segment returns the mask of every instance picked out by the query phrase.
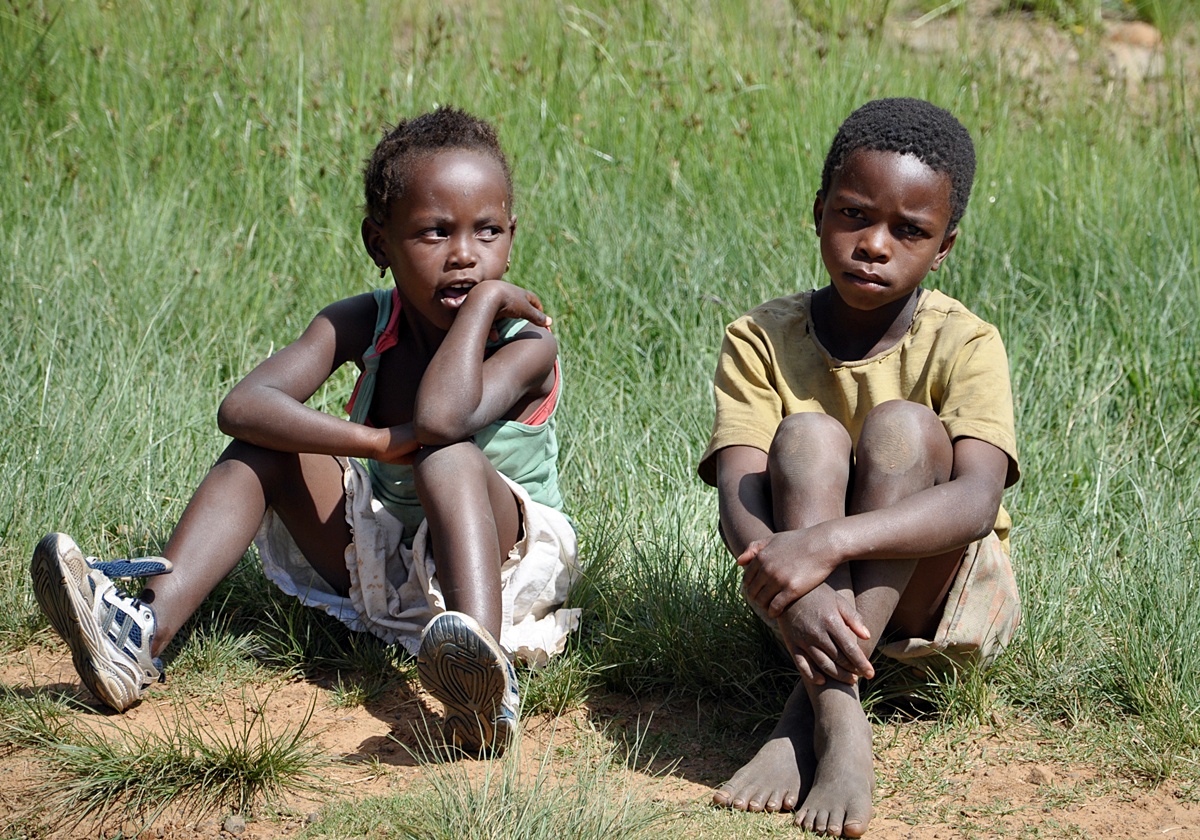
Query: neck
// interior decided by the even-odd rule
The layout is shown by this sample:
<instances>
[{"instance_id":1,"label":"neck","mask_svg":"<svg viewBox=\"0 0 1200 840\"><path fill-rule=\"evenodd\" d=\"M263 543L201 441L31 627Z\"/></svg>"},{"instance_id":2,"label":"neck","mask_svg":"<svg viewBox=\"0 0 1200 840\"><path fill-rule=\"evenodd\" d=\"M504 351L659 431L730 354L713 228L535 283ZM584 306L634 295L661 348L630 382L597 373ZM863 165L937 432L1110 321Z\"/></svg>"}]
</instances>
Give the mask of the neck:
<instances>
[{"instance_id":1,"label":"neck","mask_svg":"<svg viewBox=\"0 0 1200 840\"><path fill-rule=\"evenodd\" d=\"M876 355L895 345L905 334L912 323L922 290L919 286L907 297L875 310L863 311L848 306L837 293L832 285L813 292L811 308L814 328L821 343L833 356L844 361L855 361Z\"/></svg>"}]
</instances>

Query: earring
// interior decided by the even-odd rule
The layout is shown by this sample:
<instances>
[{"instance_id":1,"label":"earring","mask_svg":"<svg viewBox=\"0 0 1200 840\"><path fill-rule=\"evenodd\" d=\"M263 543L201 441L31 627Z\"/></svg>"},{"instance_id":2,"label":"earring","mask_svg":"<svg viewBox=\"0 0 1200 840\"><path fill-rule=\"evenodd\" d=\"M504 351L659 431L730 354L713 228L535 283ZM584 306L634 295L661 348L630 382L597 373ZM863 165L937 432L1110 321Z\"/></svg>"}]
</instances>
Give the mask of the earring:
<instances>
[{"instance_id":1,"label":"earring","mask_svg":"<svg viewBox=\"0 0 1200 840\"><path fill-rule=\"evenodd\" d=\"M510 269L511 267L511 259L510 259L506 261L506 271Z\"/></svg>"},{"instance_id":2,"label":"earring","mask_svg":"<svg viewBox=\"0 0 1200 840\"><path fill-rule=\"evenodd\" d=\"M386 276L386 267L382 265L379 269L379 275L380 279L384 279Z\"/></svg>"}]
</instances>

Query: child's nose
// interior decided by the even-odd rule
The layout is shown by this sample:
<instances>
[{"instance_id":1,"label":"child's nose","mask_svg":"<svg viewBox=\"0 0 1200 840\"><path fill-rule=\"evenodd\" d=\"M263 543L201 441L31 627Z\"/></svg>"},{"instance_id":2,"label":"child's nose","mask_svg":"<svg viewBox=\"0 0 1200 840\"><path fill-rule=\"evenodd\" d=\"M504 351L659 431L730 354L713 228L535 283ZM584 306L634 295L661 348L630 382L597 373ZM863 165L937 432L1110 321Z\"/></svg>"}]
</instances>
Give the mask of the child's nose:
<instances>
[{"instance_id":1,"label":"child's nose","mask_svg":"<svg viewBox=\"0 0 1200 840\"><path fill-rule=\"evenodd\" d=\"M858 258L874 262L886 261L890 253L890 238L888 229L886 225L880 224L864 228L860 233L856 249Z\"/></svg>"},{"instance_id":2,"label":"child's nose","mask_svg":"<svg viewBox=\"0 0 1200 840\"><path fill-rule=\"evenodd\" d=\"M451 266L458 267L470 266L475 264L474 237L468 236L451 238L451 245L447 261Z\"/></svg>"}]
</instances>

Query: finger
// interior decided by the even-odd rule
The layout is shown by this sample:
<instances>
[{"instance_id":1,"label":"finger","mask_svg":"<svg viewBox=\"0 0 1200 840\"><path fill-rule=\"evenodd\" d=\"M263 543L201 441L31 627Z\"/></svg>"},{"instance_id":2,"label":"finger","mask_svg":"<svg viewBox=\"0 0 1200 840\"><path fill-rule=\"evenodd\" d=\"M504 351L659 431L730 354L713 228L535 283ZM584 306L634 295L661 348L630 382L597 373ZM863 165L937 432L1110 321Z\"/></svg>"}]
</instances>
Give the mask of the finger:
<instances>
[{"instance_id":1,"label":"finger","mask_svg":"<svg viewBox=\"0 0 1200 840\"><path fill-rule=\"evenodd\" d=\"M798 670L801 674L802 678L813 685L823 685L827 682L825 676L816 668L812 664L806 657L799 655L793 658Z\"/></svg>"},{"instance_id":2,"label":"finger","mask_svg":"<svg viewBox=\"0 0 1200 840\"><path fill-rule=\"evenodd\" d=\"M836 631L832 631L827 644L823 646L810 646L809 650L810 654L818 651L825 657L823 661L814 656L814 662L820 662L822 672L829 677L847 684L854 684L863 674L851 663L841 645L849 638L853 644L851 636L845 632L841 634L843 638L839 639ZM871 667L867 661L867 668Z\"/></svg>"},{"instance_id":3,"label":"finger","mask_svg":"<svg viewBox=\"0 0 1200 840\"><path fill-rule=\"evenodd\" d=\"M855 635L848 632L848 628L843 627L840 632L836 630L832 633L834 640L838 647L839 651L837 658L848 670L862 677L867 678L874 676L874 671L867 655L863 650Z\"/></svg>"},{"instance_id":4,"label":"finger","mask_svg":"<svg viewBox=\"0 0 1200 840\"><path fill-rule=\"evenodd\" d=\"M857 610L849 600L842 598L840 606L840 612L846 624L853 633L861 639L866 640L870 638L870 632L861 616Z\"/></svg>"},{"instance_id":5,"label":"finger","mask_svg":"<svg viewBox=\"0 0 1200 840\"><path fill-rule=\"evenodd\" d=\"M761 541L757 540L750 543L744 551L736 558L736 562L741 566L745 566L751 562L757 555L761 549L762 545Z\"/></svg>"},{"instance_id":6,"label":"finger","mask_svg":"<svg viewBox=\"0 0 1200 840\"><path fill-rule=\"evenodd\" d=\"M813 666L823 674L830 676L834 676L840 669L827 652L817 647L809 647L806 651L808 657Z\"/></svg>"},{"instance_id":7,"label":"finger","mask_svg":"<svg viewBox=\"0 0 1200 840\"><path fill-rule=\"evenodd\" d=\"M766 611L774 596L775 592L768 578L764 575L759 575L751 592L751 598L756 605Z\"/></svg>"},{"instance_id":8,"label":"finger","mask_svg":"<svg viewBox=\"0 0 1200 840\"><path fill-rule=\"evenodd\" d=\"M777 618L783 614L797 599L790 588L784 588L779 591L772 600L767 610L768 614L771 618Z\"/></svg>"},{"instance_id":9,"label":"finger","mask_svg":"<svg viewBox=\"0 0 1200 840\"><path fill-rule=\"evenodd\" d=\"M839 682L849 685L854 685L858 680L860 676L852 671L848 670L840 664L836 663L834 672L828 674L829 677Z\"/></svg>"},{"instance_id":10,"label":"finger","mask_svg":"<svg viewBox=\"0 0 1200 840\"><path fill-rule=\"evenodd\" d=\"M823 684L823 679L818 683L815 671L806 656L802 654L795 654L793 658L794 663L802 678L815 684Z\"/></svg>"}]
</instances>

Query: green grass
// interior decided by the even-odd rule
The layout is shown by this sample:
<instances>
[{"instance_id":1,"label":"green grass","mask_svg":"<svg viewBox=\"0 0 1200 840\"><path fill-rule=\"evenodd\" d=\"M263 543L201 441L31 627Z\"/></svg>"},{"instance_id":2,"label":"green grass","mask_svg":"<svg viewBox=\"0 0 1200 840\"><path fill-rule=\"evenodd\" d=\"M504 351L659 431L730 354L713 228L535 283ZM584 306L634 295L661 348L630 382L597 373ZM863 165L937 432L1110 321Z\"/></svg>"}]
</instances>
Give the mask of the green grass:
<instances>
[{"instance_id":1,"label":"green grass","mask_svg":"<svg viewBox=\"0 0 1200 840\"><path fill-rule=\"evenodd\" d=\"M385 122L449 102L494 119L514 164L520 224L511 277L536 289L555 318L567 381L560 421L564 494L580 526L586 577L572 601L586 609L583 628L558 672L530 677L536 710L562 708L600 688L676 694L773 710L781 665L769 639L740 600L733 565L715 538L716 496L694 474L712 419L710 379L724 324L763 299L823 283L809 211L825 149L839 121L863 100L880 95L922 95L954 110L975 135L981 165L958 245L936 283L1002 330L1012 367L1024 479L1006 494L1026 618L1003 666L979 682L943 686L939 702L953 721L976 721L990 704L1042 723L1081 722L1119 772L1195 785L1200 754L1200 616L1194 568L1200 545L1195 499L1200 497L1200 271L1200 140L1195 129L1197 89L1171 45L1196 35L1176 23L1163 80L1133 95L1100 87L1088 73L1015 79L996 56L907 52L878 34L876 6L807 2L768 4L747 20L742 4L713 0L428 6L411 2L176 3L26 0L0 9L0 254L0 466L0 646L20 651L47 626L32 604L28 554L43 532L65 529L94 555L131 555L160 548L197 482L225 443L213 423L218 400L257 362L295 337L320 306L379 282L359 243L359 168ZM278 598L249 561L208 602L172 653L182 680L238 682L261 666L329 681L348 705L411 679L402 656ZM311 403L337 413L353 382L343 370ZM823 10L845 22L822 30L808 21Z\"/></svg>"},{"instance_id":2,"label":"green grass","mask_svg":"<svg viewBox=\"0 0 1200 840\"><path fill-rule=\"evenodd\" d=\"M478 774L462 763L440 763L435 752L420 757L430 769L425 785L397 796L375 797L351 805L327 807L308 835L315 837L366 837L411 840L498 840L515 837L524 840L555 840L566 837L590 840L625 837L637 840L658 836L671 816L664 808L639 797L625 763L638 764L636 754L623 759L612 746L588 743L563 762L552 744L531 769L525 769L515 752L487 762Z\"/></svg>"},{"instance_id":3,"label":"green grass","mask_svg":"<svg viewBox=\"0 0 1200 840\"><path fill-rule=\"evenodd\" d=\"M104 825L150 824L168 805L184 813L204 813L225 807L239 812L290 791L317 789L319 768L325 761L311 744L307 727L311 711L296 727L281 731L273 730L265 713L269 698L225 717L233 726L225 733L208 721L185 711L165 726L162 733L107 723L98 732L81 726L68 715L66 707L44 698L25 699L6 690L0 701L0 743L30 751L44 778L40 792L45 799L30 804L52 825L74 828L91 820Z\"/></svg>"}]
</instances>

